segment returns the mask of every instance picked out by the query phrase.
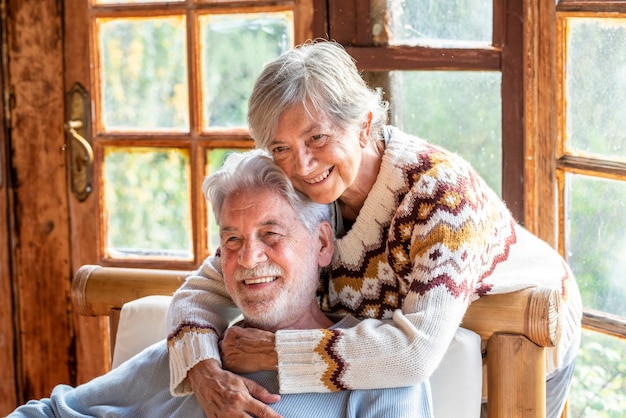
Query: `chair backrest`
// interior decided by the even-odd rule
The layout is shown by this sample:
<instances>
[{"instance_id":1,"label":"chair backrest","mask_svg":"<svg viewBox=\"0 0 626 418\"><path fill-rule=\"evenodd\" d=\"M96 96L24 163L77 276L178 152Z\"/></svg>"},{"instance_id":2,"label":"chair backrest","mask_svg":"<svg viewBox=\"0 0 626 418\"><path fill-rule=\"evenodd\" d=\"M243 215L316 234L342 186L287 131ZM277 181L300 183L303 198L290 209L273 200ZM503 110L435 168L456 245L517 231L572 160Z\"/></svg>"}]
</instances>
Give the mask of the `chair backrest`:
<instances>
[{"instance_id":1,"label":"chair backrest","mask_svg":"<svg viewBox=\"0 0 626 418\"><path fill-rule=\"evenodd\" d=\"M557 346L561 331L561 299L558 289L542 287L533 287L506 294L484 296L472 303L463 319L461 326L478 334L486 347L483 357L487 368L483 385L488 399L488 412L490 417L545 417L545 406L546 348ZM80 315L95 316L109 316L111 344L114 348L120 309L125 303L150 295L172 295L191 271L177 271L158 269L138 269L105 267L87 265L80 268L74 277L72 285L72 298L75 309Z\"/></svg>"}]
</instances>

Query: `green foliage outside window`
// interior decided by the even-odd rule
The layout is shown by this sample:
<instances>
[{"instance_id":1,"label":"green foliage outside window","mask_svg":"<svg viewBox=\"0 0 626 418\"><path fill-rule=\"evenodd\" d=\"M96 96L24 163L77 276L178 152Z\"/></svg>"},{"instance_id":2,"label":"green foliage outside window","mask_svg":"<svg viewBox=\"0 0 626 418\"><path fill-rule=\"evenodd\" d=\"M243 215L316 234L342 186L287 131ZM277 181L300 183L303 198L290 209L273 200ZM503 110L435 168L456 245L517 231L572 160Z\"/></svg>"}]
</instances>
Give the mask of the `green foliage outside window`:
<instances>
[{"instance_id":1,"label":"green foliage outside window","mask_svg":"<svg viewBox=\"0 0 626 418\"><path fill-rule=\"evenodd\" d=\"M205 128L217 126L228 127L247 127L247 101L254 83L264 64L292 47L293 39L290 14L274 13L270 14L210 15L201 17L203 43L202 47L203 111Z\"/></svg>"},{"instance_id":2,"label":"green foliage outside window","mask_svg":"<svg viewBox=\"0 0 626 418\"><path fill-rule=\"evenodd\" d=\"M470 162L487 183L500 195L502 186L501 105L501 74L493 72L423 71L421 72L395 72L393 76L393 96L395 100L391 107L394 122L406 132L415 135L458 154Z\"/></svg>"},{"instance_id":3,"label":"green foliage outside window","mask_svg":"<svg viewBox=\"0 0 626 418\"><path fill-rule=\"evenodd\" d=\"M107 221L107 249L113 255L131 256L136 255L166 255L187 258L192 258L190 195L190 181L189 156L182 150L149 148L108 148L105 155L105 202Z\"/></svg>"},{"instance_id":4,"label":"green foliage outside window","mask_svg":"<svg viewBox=\"0 0 626 418\"><path fill-rule=\"evenodd\" d=\"M568 18L566 83L567 123L567 150L575 156L626 161L626 119L623 114L626 103L626 50L623 46L626 39L626 20L610 18ZM624 270L626 255L626 221L623 215L626 209L626 182L568 173L566 180L566 256L578 281L585 307L626 317L626 277ZM611 418L623 417L626 410L626 341L600 334L584 333L570 398L570 417Z\"/></svg>"},{"instance_id":5,"label":"green foliage outside window","mask_svg":"<svg viewBox=\"0 0 626 418\"><path fill-rule=\"evenodd\" d=\"M578 358L575 371L574 380L569 399L570 406L569 411L569 418L622 418L626 409L626 361L626 341L598 333L583 332L583 345Z\"/></svg>"},{"instance_id":6,"label":"green foliage outside window","mask_svg":"<svg viewBox=\"0 0 626 418\"><path fill-rule=\"evenodd\" d=\"M103 98L102 120L106 130L121 131L132 131L145 130L154 131L165 130L184 131L189 130L187 74L187 60L185 30L185 19L181 17L166 17L168 18L100 20L100 37L101 56L103 71L102 82Z\"/></svg>"}]
</instances>

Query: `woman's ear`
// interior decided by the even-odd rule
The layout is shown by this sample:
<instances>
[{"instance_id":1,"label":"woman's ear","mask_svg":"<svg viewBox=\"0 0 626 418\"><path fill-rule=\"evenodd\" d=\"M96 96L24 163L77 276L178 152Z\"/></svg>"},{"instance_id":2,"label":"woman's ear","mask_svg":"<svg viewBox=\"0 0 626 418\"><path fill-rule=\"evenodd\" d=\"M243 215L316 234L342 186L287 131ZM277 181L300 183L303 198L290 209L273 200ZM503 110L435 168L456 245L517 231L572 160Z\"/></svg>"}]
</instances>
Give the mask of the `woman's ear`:
<instances>
[{"instance_id":1,"label":"woman's ear","mask_svg":"<svg viewBox=\"0 0 626 418\"><path fill-rule=\"evenodd\" d=\"M363 124L360 133L359 142L360 140L360 145L364 148L365 148L369 140L370 133L371 129L371 125L373 117L373 113L372 112L368 112L367 119Z\"/></svg>"},{"instance_id":2,"label":"woman's ear","mask_svg":"<svg viewBox=\"0 0 626 418\"><path fill-rule=\"evenodd\" d=\"M333 255L334 251L334 236L332 226L327 222L322 222L318 228L319 247L318 260L318 267L325 267L329 265L332 260Z\"/></svg>"}]
</instances>

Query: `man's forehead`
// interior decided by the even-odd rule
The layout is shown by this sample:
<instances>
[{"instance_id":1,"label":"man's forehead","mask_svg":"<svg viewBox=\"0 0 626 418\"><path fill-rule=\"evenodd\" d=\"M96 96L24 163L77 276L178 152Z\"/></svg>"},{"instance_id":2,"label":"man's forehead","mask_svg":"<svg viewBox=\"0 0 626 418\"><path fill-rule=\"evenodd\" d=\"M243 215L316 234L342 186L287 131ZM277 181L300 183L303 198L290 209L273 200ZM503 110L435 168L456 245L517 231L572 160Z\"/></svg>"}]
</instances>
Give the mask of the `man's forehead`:
<instances>
[{"instance_id":1,"label":"man's forehead","mask_svg":"<svg viewBox=\"0 0 626 418\"><path fill-rule=\"evenodd\" d=\"M230 228L229 223L237 223L244 222L249 225L260 226L285 226L293 224L297 217L295 212L287 200L282 196L276 192L269 189L252 190L247 189L232 194L225 199L222 209L222 221L220 227L223 229Z\"/></svg>"},{"instance_id":2,"label":"man's forehead","mask_svg":"<svg viewBox=\"0 0 626 418\"><path fill-rule=\"evenodd\" d=\"M248 225L258 227L258 228L275 226L280 227L286 227L287 223L282 219L278 219L269 215L266 217L259 217L249 218L245 219ZM225 231L235 230L239 228L238 225L232 224L232 225L228 222L223 222L221 226L220 225L220 230Z\"/></svg>"}]
</instances>

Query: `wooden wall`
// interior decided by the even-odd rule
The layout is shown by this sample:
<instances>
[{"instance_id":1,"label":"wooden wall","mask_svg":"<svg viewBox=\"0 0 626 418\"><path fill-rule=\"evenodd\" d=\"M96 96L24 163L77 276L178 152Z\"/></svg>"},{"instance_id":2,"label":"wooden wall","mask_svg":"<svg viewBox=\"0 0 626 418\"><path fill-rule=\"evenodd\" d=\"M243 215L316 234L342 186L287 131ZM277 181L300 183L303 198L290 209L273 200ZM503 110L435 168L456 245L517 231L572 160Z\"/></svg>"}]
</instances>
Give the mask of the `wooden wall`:
<instances>
[{"instance_id":1,"label":"wooden wall","mask_svg":"<svg viewBox=\"0 0 626 418\"><path fill-rule=\"evenodd\" d=\"M64 114L62 2L54 0L8 0L3 2L5 14L2 24L6 29L6 50L8 59L5 70L5 89L11 93L4 101L10 105L9 135L5 138L10 154L9 177L1 190L6 199L0 201L8 206L3 227L0 275L1 305L0 344L2 360L7 357L7 352L16 352L10 367L0 366L0 415L7 413L19 403L48 395L56 383L71 383L74 358L73 328L69 295L71 274L65 139L63 130ZM7 286L9 264L13 275L13 286ZM7 310L7 292L13 301L12 312ZM5 260L5 242L11 243ZM16 346L12 346L13 332L16 336Z\"/></svg>"},{"instance_id":2,"label":"wooden wall","mask_svg":"<svg viewBox=\"0 0 626 418\"><path fill-rule=\"evenodd\" d=\"M5 136L6 128L3 118L0 118L0 214L2 221L0 221L0 366L0 411L0 415L8 411L9 406L17 403L17 392L14 384L16 380L15 355L15 337L13 321L13 305L10 264L10 255L11 241L9 235L9 196L8 176L9 172L7 165L9 150ZM4 77L0 77L0 90L4 90ZM5 28L4 22L0 21L0 34ZM4 107L0 101L0 115L4 114Z\"/></svg>"}]
</instances>

